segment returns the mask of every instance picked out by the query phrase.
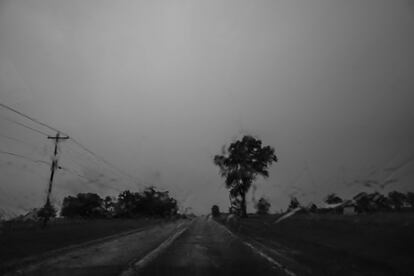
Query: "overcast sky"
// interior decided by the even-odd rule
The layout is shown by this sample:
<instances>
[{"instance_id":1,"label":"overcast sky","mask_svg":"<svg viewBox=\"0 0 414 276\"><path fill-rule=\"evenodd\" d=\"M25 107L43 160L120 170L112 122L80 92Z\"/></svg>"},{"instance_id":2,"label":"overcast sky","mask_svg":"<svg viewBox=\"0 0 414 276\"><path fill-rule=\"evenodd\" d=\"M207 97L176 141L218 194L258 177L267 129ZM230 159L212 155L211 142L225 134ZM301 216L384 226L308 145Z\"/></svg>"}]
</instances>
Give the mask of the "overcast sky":
<instances>
[{"instance_id":1,"label":"overcast sky","mask_svg":"<svg viewBox=\"0 0 414 276\"><path fill-rule=\"evenodd\" d=\"M134 178L134 182L98 163L71 142L61 143L61 165L73 172L58 171L54 200L59 201L64 195L88 191L116 194L116 189L139 189L146 185L154 185L168 190L181 201L183 208L191 206L196 213L206 213L214 203L226 211L229 204L226 190L212 161L213 156L221 152L222 146L245 134L254 135L275 148L280 161L272 166L268 180L258 179L254 195L249 195L249 201L264 195L272 204L272 210L286 208L290 196L295 195L304 203L312 201L319 203L328 192L335 192L344 197L350 197L360 191L412 190L414 183L414 5L412 1L381 0L225 1L83 1L44 0L34 1L8 1L0 0L0 101L16 108L67 133ZM39 206L44 199L49 170L47 165L0 154L0 207L17 211ZM35 159L50 160L52 149L51 140L9 121L11 119L53 133L0 109L0 150L18 153Z\"/></svg>"}]
</instances>

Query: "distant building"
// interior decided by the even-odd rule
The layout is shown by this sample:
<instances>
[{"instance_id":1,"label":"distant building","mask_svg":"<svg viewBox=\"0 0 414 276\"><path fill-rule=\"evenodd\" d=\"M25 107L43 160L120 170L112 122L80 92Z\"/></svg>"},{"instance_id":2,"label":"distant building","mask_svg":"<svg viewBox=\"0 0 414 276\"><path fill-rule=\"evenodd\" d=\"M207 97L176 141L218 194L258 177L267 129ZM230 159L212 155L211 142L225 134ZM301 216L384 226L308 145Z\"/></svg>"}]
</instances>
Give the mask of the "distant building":
<instances>
[{"instance_id":1,"label":"distant building","mask_svg":"<svg viewBox=\"0 0 414 276\"><path fill-rule=\"evenodd\" d=\"M343 210L343 214L346 215L353 215L357 214L356 205L354 201L352 200L348 200L344 202L343 202L342 206Z\"/></svg>"},{"instance_id":2,"label":"distant building","mask_svg":"<svg viewBox=\"0 0 414 276\"><path fill-rule=\"evenodd\" d=\"M318 213L326 213L337 214L352 215L356 214L356 205L354 201L352 200L347 200L342 202L333 204L326 204L322 207L317 210Z\"/></svg>"},{"instance_id":3,"label":"distant building","mask_svg":"<svg viewBox=\"0 0 414 276\"><path fill-rule=\"evenodd\" d=\"M322 207L318 208L318 213L331 213L342 214L343 212L343 202L339 203L336 203L332 204L324 203L326 204Z\"/></svg>"}]
</instances>

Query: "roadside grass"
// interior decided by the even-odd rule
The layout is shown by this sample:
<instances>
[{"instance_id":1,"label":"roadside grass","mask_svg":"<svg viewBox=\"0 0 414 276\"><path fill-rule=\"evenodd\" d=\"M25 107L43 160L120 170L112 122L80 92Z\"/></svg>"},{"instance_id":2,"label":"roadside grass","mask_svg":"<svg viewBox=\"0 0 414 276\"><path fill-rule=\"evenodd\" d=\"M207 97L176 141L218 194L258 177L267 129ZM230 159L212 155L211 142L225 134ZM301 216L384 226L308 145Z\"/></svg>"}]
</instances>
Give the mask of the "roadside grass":
<instances>
[{"instance_id":1,"label":"roadside grass","mask_svg":"<svg viewBox=\"0 0 414 276\"><path fill-rule=\"evenodd\" d=\"M90 220L80 219L65 219L57 219L49 224L46 228L42 229L39 223L27 222L16 222L4 223L0 237L0 271L3 266L11 262L17 261L23 258L34 256L53 250L90 241L96 239L127 231L161 223L161 219L149 219L145 218L135 219L94 219Z\"/></svg>"},{"instance_id":2,"label":"roadside grass","mask_svg":"<svg viewBox=\"0 0 414 276\"><path fill-rule=\"evenodd\" d=\"M376 213L372 214L349 216L330 214L297 214L277 224L272 223L279 217L275 215L260 216L252 215L235 223L228 223L228 227L241 236L253 239L275 249L280 249L290 257L310 268L314 274L327 275L347 275L351 274L366 275L365 273L379 275L414 275L414 270L411 263L414 258L414 213ZM226 224L224 217L218 220Z\"/></svg>"}]
</instances>

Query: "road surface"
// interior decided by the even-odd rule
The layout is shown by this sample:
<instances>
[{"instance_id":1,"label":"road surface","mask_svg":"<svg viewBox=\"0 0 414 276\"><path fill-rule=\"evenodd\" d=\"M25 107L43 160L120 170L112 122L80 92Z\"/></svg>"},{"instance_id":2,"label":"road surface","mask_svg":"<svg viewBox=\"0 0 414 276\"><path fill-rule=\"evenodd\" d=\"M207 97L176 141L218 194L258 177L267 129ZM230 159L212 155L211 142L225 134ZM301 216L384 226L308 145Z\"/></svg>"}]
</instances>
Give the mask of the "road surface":
<instances>
[{"instance_id":1,"label":"road surface","mask_svg":"<svg viewBox=\"0 0 414 276\"><path fill-rule=\"evenodd\" d=\"M141 258L142 258L166 239L178 230L186 227L191 222L175 221L158 224L147 229L106 241L75 249L65 253L45 259L19 269L6 275L50 275L54 276L65 275L73 276L84 275L118 275L132 263Z\"/></svg>"},{"instance_id":2,"label":"road surface","mask_svg":"<svg viewBox=\"0 0 414 276\"><path fill-rule=\"evenodd\" d=\"M180 237L156 259L139 271L138 275L192 275L212 275L216 276L221 275L284 275L266 259L247 246L239 239L226 230L224 227L213 220L206 217L201 217L196 219L186 232Z\"/></svg>"},{"instance_id":3,"label":"road surface","mask_svg":"<svg viewBox=\"0 0 414 276\"><path fill-rule=\"evenodd\" d=\"M71 251L60 255L51 257L21 269L9 275L68 275L72 276L83 275L187 275L195 276L200 275L285 275L270 261L248 246L224 227L208 217L200 217L190 222L172 222L155 226L150 229Z\"/></svg>"}]
</instances>

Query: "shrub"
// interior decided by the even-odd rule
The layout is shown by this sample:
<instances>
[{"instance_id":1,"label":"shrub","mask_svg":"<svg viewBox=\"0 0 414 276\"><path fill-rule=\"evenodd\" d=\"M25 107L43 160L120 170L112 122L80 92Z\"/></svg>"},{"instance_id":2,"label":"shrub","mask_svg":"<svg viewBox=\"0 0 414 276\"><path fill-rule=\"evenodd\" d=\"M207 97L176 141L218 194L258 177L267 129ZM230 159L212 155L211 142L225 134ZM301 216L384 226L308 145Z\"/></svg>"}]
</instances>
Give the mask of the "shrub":
<instances>
[{"instance_id":1,"label":"shrub","mask_svg":"<svg viewBox=\"0 0 414 276\"><path fill-rule=\"evenodd\" d=\"M211 209L211 213L213 217L218 217L220 215L220 211L218 206L217 205L213 205Z\"/></svg>"},{"instance_id":2,"label":"shrub","mask_svg":"<svg viewBox=\"0 0 414 276\"><path fill-rule=\"evenodd\" d=\"M264 197L260 198L258 202L257 201L255 208L256 206L257 214L263 215L269 213L269 210L271 205Z\"/></svg>"}]
</instances>

